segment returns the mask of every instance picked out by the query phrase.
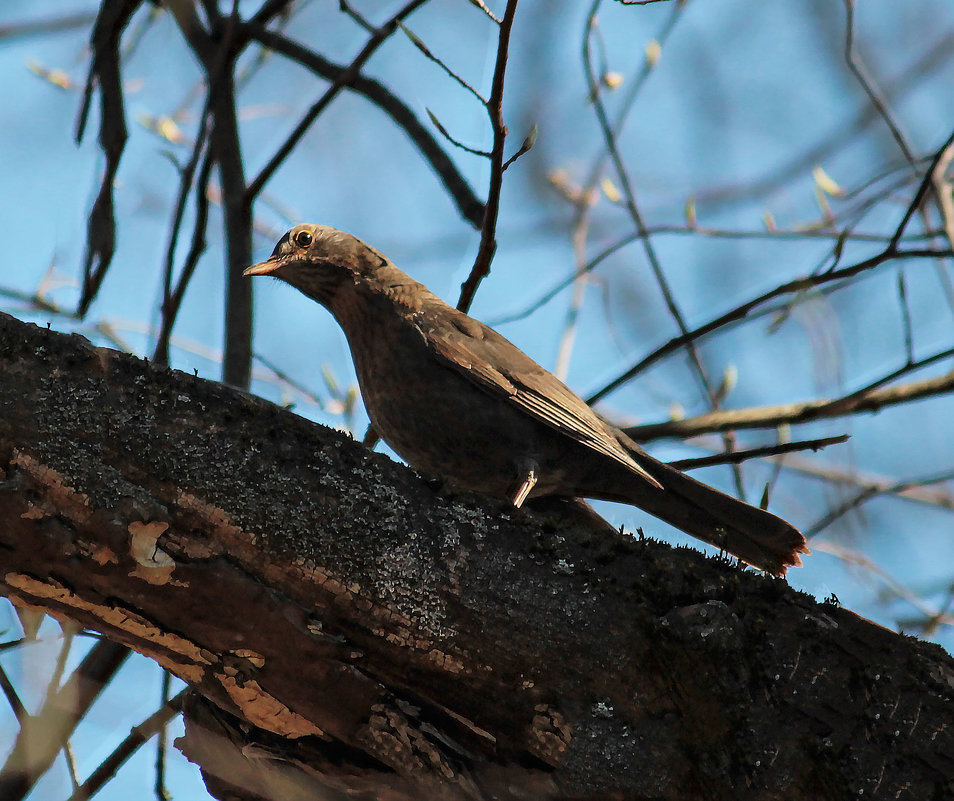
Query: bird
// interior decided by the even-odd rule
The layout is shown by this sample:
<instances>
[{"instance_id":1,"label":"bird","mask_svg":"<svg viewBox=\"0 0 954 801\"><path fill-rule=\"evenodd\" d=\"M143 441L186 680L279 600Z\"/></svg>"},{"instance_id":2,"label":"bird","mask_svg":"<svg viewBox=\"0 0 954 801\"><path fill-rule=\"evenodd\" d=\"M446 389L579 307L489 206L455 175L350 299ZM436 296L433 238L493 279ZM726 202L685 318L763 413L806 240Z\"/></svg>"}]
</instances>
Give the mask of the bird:
<instances>
[{"instance_id":1,"label":"bird","mask_svg":"<svg viewBox=\"0 0 954 801\"><path fill-rule=\"evenodd\" d=\"M772 513L729 496L650 456L641 446L601 416L567 386L495 330L446 303L393 264L387 257L355 236L325 225L299 224L281 236L270 257L245 269L243 275L279 278L328 309L346 334L365 408L375 432L415 470L466 490L505 499L515 507L545 496L605 500L631 504L767 573L782 577L788 567L801 565L799 554L808 552L804 537L794 526Z\"/></svg>"}]
</instances>

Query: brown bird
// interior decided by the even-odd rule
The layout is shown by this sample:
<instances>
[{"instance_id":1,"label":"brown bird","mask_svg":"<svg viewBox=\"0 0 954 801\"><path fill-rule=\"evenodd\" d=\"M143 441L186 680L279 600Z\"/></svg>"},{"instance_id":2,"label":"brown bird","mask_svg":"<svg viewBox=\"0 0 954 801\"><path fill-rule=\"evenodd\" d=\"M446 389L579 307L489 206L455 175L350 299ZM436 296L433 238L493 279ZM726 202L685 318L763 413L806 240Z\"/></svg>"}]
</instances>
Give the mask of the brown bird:
<instances>
[{"instance_id":1,"label":"brown bird","mask_svg":"<svg viewBox=\"0 0 954 801\"><path fill-rule=\"evenodd\" d=\"M288 283L330 310L347 335L367 413L376 432L416 470L445 479L462 488L509 499L518 508L528 497L561 496L609 500L636 505L680 529L773 574L783 575L788 566L800 565L799 553L808 553L803 535L786 521L710 487L653 458L624 433L601 418L577 395L496 331L448 305L358 238L324 225L298 225L281 237L270 258L245 270L244 276L271 275Z\"/></svg>"}]
</instances>

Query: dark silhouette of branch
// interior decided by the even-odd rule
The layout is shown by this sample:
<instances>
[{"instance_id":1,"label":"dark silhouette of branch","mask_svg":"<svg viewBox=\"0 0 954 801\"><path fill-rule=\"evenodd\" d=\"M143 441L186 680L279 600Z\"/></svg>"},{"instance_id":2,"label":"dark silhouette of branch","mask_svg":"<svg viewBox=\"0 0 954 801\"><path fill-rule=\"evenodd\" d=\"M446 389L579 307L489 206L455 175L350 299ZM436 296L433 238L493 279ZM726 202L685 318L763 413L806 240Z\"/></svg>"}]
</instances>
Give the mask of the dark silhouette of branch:
<instances>
[{"instance_id":1,"label":"dark silhouette of branch","mask_svg":"<svg viewBox=\"0 0 954 801\"><path fill-rule=\"evenodd\" d=\"M90 650L65 684L55 693L48 696L40 712L27 718L22 726L11 751L0 771L0 797L7 801L20 801L27 796L41 776L48 770L54 759L69 739L78 723L82 720L102 689L119 670L129 653L125 646L108 640L100 640Z\"/></svg>"},{"instance_id":2,"label":"dark silhouette of branch","mask_svg":"<svg viewBox=\"0 0 954 801\"><path fill-rule=\"evenodd\" d=\"M28 719L29 714L18 694L15 687L4 669L0 665L0 688L10 707L19 725L22 727Z\"/></svg>"},{"instance_id":3,"label":"dark silhouette of branch","mask_svg":"<svg viewBox=\"0 0 954 801\"><path fill-rule=\"evenodd\" d=\"M427 0L411 0L370 36L361 51L306 113L302 119L255 178L249 184L245 193L249 203L259 194L275 172L291 152L314 121L344 88L348 86L356 79L365 63L374 53L398 28L398 24L427 2Z\"/></svg>"},{"instance_id":4,"label":"dark silhouette of branch","mask_svg":"<svg viewBox=\"0 0 954 801\"><path fill-rule=\"evenodd\" d=\"M485 211L484 204L478 199L466 180L437 141L415 115L411 108L379 82L356 71L344 86L365 97L385 112L408 136L437 175L455 203L462 216L476 228L480 227ZM347 68L333 63L309 49L279 34L247 23L243 30L249 38L301 64L323 78L335 82L345 76Z\"/></svg>"},{"instance_id":5,"label":"dark silhouette of branch","mask_svg":"<svg viewBox=\"0 0 954 801\"><path fill-rule=\"evenodd\" d=\"M755 309L776 298L852 278L890 261L908 259L954 257L954 251L926 249L892 250L890 242L886 249L872 257L842 268L821 273L815 273L786 282L744 303L691 331L685 336L675 337L653 351L619 376L591 395L587 400L591 404L596 402L643 371L649 366L678 350L688 341L696 341L720 329L726 330L743 321Z\"/></svg>"},{"instance_id":6,"label":"dark silhouette of branch","mask_svg":"<svg viewBox=\"0 0 954 801\"><path fill-rule=\"evenodd\" d=\"M123 92L119 62L120 58L119 44L122 33L134 13L144 0L117 0L102 3L91 36L92 59L78 121L76 137L77 142L82 140L90 109L94 84L98 87L100 99L100 119L99 142L105 156L106 162L98 194L89 216L86 253L84 259L82 292L78 305L77 316L84 316L96 295L110 265L115 249L114 189L116 176L128 135L125 119Z\"/></svg>"},{"instance_id":7,"label":"dark silhouette of branch","mask_svg":"<svg viewBox=\"0 0 954 801\"><path fill-rule=\"evenodd\" d=\"M220 16L214 3L205 5L210 30L204 28L192 4L177 2L170 6L179 29L205 70L209 94L208 106L211 119L209 152L219 170L225 228L226 274L225 325L225 344L222 375L225 382L237 387L248 388L251 372L252 293L249 284L241 279L241 272L252 260L252 198L247 193L238 122L234 72L235 62L245 42L238 32L239 20L236 3L228 17ZM198 236L194 236L194 244L200 241Z\"/></svg>"},{"instance_id":8,"label":"dark silhouette of branch","mask_svg":"<svg viewBox=\"0 0 954 801\"><path fill-rule=\"evenodd\" d=\"M677 460L669 463L673 466L685 471L705 467L721 465L732 462L738 463L757 458L764 458L808 450L817 451L831 445L844 443L850 438L847 434L830 437L783 443L775 445L717 454L710 456Z\"/></svg>"},{"instance_id":9,"label":"dark silhouette of branch","mask_svg":"<svg viewBox=\"0 0 954 801\"><path fill-rule=\"evenodd\" d=\"M465 312L469 309L480 283L489 273L491 264L496 248L496 230L504 172L506 136L508 132L503 116L503 96L511 33L518 0L508 0L499 25L497 51L490 95L485 107L490 118L493 135L490 162L490 176L487 200L481 227L481 238L476 257L467 279L463 282L457 308Z\"/></svg>"},{"instance_id":10,"label":"dark silhouette of branch","mask_svg":"<svg viewBox=\"0 0 954 801\"><path fill-rule=\"evenodd\" d=\"M618 148L615 134L609 120L602 98L600 82L594 72L590 50L591 31L596 27L596 14L602 0L596 0L591 8L583 41L583 61L592 104L604 139L605 147L622 187L626 208L639 235L639 239L657 286L663 298L669 313L684 338L689 330L650 238L647 228L637 205L635 194L625 165ZM690 363L709 404L717 411L722 403L718 391L708 377L693 340L689 339L684 342ZM737 493L740 498L745 499L744 481L738 463L732 462L732 470ZM731 453L736 447L735 436L730 432L724 432L723 437L726 452Z\"/></svg>"},{"instance_id":11,"label":"dark silhouette of branch","mask_svg":"<svg viewBox=\"0 0 954 801\"><path fill-rule=\"evenodd\" d=\"M162 730L181 710L182 701L188 690L182 690L141 723L134 727L129 734L120 744L72 794L67 801L86 801L101 789L107 782L111 780L126 761L143 745Z\"/></svg>"},{"instance_id":12,"label":"dark silhouette of branch","mask_svg":"<svg viewBox=\"0 0 954 801\"><path fill-rule=\"evenodd\" d=\"M166 252L163 279L163 295L161 309L161 325L152 359L160 364L168 364L171 333L187 287L205 247L204 235L208 216L208 204L207 191L213 161L208 152L208 139L211 120L208 100L202 113L200 126L189 161L181 170L179 190ZM195 188L196 207L192 246L182 269L174 290L172 286L176 248L188 198L199 161L205 155Z\"/></svg>"}]
</instances>

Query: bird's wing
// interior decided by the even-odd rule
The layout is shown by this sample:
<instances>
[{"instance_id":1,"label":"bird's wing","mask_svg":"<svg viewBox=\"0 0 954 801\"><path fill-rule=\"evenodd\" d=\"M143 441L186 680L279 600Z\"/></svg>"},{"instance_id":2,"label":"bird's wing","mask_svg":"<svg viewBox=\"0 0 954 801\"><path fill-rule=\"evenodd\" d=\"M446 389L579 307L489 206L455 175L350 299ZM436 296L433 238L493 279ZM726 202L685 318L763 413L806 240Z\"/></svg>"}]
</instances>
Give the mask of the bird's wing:
<instances>
[{"instance_id":1,"label":"bird's wing","mask_svg":"<svg viewBox=\"0 0 954 801\"><path fill-rule=\"evenodd\" d=\"M443 363L491 394L505 397L529 415L582 444L613 459L656 486L661 487L658 481L637 464L588 405L560 381L493 329L447 306L438 317L446 325L430 326L424 321L419 326L429 347Z\"/></svg>"}]
</instances>

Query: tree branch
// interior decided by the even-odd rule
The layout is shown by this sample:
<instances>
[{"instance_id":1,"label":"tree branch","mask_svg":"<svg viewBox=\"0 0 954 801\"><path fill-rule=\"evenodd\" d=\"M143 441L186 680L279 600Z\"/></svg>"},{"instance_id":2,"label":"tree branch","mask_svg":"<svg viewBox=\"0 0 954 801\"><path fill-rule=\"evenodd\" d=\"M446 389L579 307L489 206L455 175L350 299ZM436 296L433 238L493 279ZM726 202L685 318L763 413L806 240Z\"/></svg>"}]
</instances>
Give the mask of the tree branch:
<instances>
[{"instance_id":1,"label":"tree branch","mask_svg":"<svg viewBox=\"0 0 954 801\"><path fill-rule=\"evenodd\" d=\"M359 53L333 83L311 107L285 141L249 185L246 194L250 203L261 191L277 169L291 152L314 121L339 93L359 75L361 68L387 38L397 29L398 23L404 20L428 0L411 0L386 22L376 30Z\"/></svg>"},{"instance_id":2,"label":"tree branch","mask_svg":"<svg viewBox=\"0 0 954 801\"><path fill-rule=\"evenodd\" d=\"M484 216L481 227L481 239L475 261L467 278L462 285L457 308L465 312L469 309L479 285L488 274L496 248L496 227L503 181L505 154L504 149L508 131L504 121L502 107L510 38L518 0L507 0L507 4L499 26L496 60L490 95L485 107L490 117L493 134L490 161L490 182Z\"/></svg>"},{"instance_id":3,"label":"tree branch","mask_svg":"<svg viewBox=\"0 0 954 801\"><path fill-rule=\"evenodd\" d=\"M954 698L954 661L935 646L900 637L831 604L820 605L777 581L697 553L600 529L573 505L518 513L488 500L441 497L408 470L332 431L228 388L0 316L0 451L0 593L89 627L156 659L225 711L206 710L203 728L187 724L189 756L218 749L203 766L211 774L229 747L231 780L243 770L260 782L273 779L397 799L561 798L764 799L785 785L788 801L890 796L904 788L917 798L943 797L954 774L954 731L944 725Z\"/></svg>"},{"instance_id":4,"label":"tree branch","mask_svg":"<svg viewBox=\"0 0 954 801\"><path fill-rule=\"evenodd\" d=\"M883 389L874 389L835 399L822 399L792 404L736 410L722 410L684 419L626 427L625 432L639 443L667 437L683 438L730 429L774 428L779 426L847 416L864 412L876 412L883 408L948 393L954 390L954 372L944 375ZM945 357L954 356L953 352L947 351Z\"/></svg>"},{"instance_id":5,"label":"tree branch","mask_svg":"<svg viewBox=\"0 0 954 801\"><path fill-rule=\"evenodd\" d=\"M479 228L485 212L484 206L445 151L407 105L382 84L353 70L344 86L365 97L388 115L395 124L402 128L440 179L460 212L475 228ZM336 82L347 76L348 68L333 63L311 50L277 33L246 23L245 35L263 45L301 64L326 80Z\"/></svg>"}]
</instances>

